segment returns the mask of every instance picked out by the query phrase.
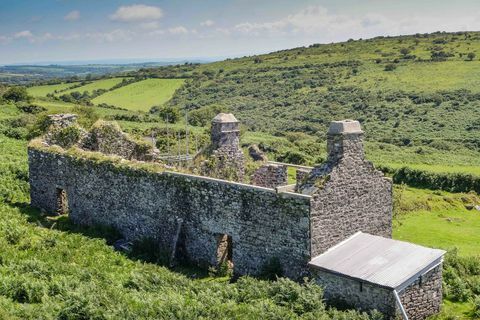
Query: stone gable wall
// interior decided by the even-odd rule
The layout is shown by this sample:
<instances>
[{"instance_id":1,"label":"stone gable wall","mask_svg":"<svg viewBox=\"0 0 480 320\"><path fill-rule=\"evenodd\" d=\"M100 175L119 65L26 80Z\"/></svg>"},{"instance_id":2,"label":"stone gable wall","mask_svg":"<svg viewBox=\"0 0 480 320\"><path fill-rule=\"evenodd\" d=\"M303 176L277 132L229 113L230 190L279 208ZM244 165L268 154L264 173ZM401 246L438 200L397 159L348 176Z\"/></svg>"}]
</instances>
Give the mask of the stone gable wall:
<instances>
[{"instance_id":1,"label":"stone gable wall","mask_svg":"<svg viewBox=\"0 0 480 320\"><path fill-rule=\"evenodd\" d=\"M400 298L410 320L422 320L441 311L440 310L442 301L442 266L440 265L418 279L415 282L399 293Z\"/></svg>"},{"instance_id":2,"label":"stone gable wall","mask_svg":"<svg viewBox=\"0 0 480 320\"><path fill-rule=\"evenodd\" d=\"M90 160L29 148L29 168L31 191L31 204L52 213L56 211L58 188L66 191L71 220L76 223L87 225L100 224L114 227L130 240L154 238L165 252L171 252L177 229L181 220L181 246L190 260L201 265L216 265L218 236L224 234L232 237L234 273L243 274L259 274L264 265L274 257L279 259L286 276L297 279L306 273L307 263L310 258L310 242L309 223L310 197L296 194L277 193L272 189L256 187L209 178L170 172L158 173L148 172L132 168L120 169L109 163L98 163Z\"/></svg>"},{"instance_id":3,"label":"stone gable wall","mask_svg":"<svg viewBox=\"0 0 480 320\"><path fill-rule=\"evenodd\" d=\"M331 247L359 231L371 234L390 238L392 230L392 181L384 177L382 173L374 169L372 164L360 159L350 159L344 158L322 179L317 180L318 189L313 195L311 217L312 243L312 257L316 256L324 252Z\"/></svg>"}]
</instances>

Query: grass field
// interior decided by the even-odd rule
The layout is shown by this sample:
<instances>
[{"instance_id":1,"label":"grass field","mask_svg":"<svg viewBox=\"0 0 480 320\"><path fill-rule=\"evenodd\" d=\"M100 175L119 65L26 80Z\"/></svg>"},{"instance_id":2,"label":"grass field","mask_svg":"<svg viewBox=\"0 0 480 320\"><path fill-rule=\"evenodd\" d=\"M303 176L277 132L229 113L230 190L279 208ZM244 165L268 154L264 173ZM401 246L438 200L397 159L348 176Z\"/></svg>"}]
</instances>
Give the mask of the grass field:
<instances>
[{"instance_id":1,"label":"grass field","mask_svg":"<svg viewBox=\"0 0 480 320\"><path fill-rule=\"evenodd\" d=\"M82 93L86 91L90 93L94 90L104 89L107 90L120 83L124 78L111 78L107 79L97 80L80 87L64 91L58 94L58 95L67 94L72 92L77 91Z\"/></svg>"},{"instance_id":2,"label":"grass field","mask_svg":"<svg viewBox=\"0 0 480 320\"><path fill-rule=\"evenodd\" d=\"M75 85L75 83L63 83L59 84L53 85L48 85L36 86L27 88L28 93L32 96L35 97L45 97L45 96L50 93L54 93L57 89L57 91L64 90L71 87Z\"/></svg>"},{"instance_id":3,"label":"grass field","mask_svg":"<svg viewBox=\"0 0 480 320\"><path fill-rule=\"evenodd\" d=\"M397 197L401 198L400 204L403 211L396 222L393 236L397 239L416 243L431 247L441 248L446 250L457 248L460 255L466 256L473 255L480 255L478 244L480 243L480 211L474 209L470 210L466 209L465 205L480 205L480 198L472 194L455 194L444 192L424 190L406 187L404 191L399 191L402 189L397 187Z\"/></svg>"},{"instance_id":4,"label":"grass field","mask_svg":"<svg viewBox=\"0 0 480 320\"><path fill-rule=\"evenodd\" d=\"M425 63L421 62L405 64L400 64L393 72L383 72L384 66L372 62L366 63L359 68L359 75L351 78L345 81L345 85L356 85L365 89L386 90L402 90L412 92L435 92L441 90L451 90L466 89L475 92L480 92L480 61L446 61L441 63Z\"/></svg>"},{"instance_id":5,"label":"grass field","mask_svg":"<svg viewBox=\"0 0 480 320\"><path fill-rule=\"evenodd\" d=\"M173 95L175 91L183 84L184 80L180 79L149 79L131 84L104 94L92 100L94 104L104 103L136 111L148 111L152 106L161 105L168 101Z\"/></svg>"}]
</instances>

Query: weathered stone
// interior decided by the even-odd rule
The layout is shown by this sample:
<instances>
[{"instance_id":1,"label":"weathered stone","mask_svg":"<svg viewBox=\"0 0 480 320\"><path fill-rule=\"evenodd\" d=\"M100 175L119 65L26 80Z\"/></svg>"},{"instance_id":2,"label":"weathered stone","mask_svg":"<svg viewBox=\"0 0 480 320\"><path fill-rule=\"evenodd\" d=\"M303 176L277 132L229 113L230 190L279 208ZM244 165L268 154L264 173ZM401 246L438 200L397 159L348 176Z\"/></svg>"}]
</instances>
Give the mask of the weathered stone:
<instances>
[{"instance_id":1,"label":"weathered stone","mask_svg":"<svg viewBox=\"0 0 480 320\"><path fill-rule=\"evenodd\" d=\"M57 210L57 189L65 190L68 199L69 215L74 223L85 225L99 224L114 227L129 241L150 238L157 242L162 250L169 253L176 233L178 217L183 219L179 246L189 260L201 266L217 265L218 235L229 235L232 240L232 258L235 274L258 274L273 257L279 258L286 276L297 279L307 274L307 264L310 258L309 223L310 197L297 194L285 195L274 190L204 177L171 172L151 173L132 168L125 171L115 170L111 165L30 148L29 153L29 168L32 206L42 208L52 213Z\"/></svg>"},{"instance_id":2,"label":"weathered stone","mask_svg":"<svg viewBox=\"0 0 480 320\"><path fill-rule=\"evenodd\" d=\"M312 255L317 256L339 242L359 231L380 236L391 237L392 209L392 183L390 179L384 177L383 173L375 169L372 163L364 159L363 134L357 121L346 120L333 122L327 136L327 143L328 157L325 163L314 168L307 179L298 188L299 192L312 195L311 213L312 233Z\"/></svg>"},{"instance_id":3,"label":"weathered stone","mask_svg":"<svg viewBox=\"0 0 480 320\"><path fill-rule=\"evenodd\" d=\"M386 315L388 319L396 319L400 318L400 310L392 289L383 287L373 284L335 275L327 272L317 270L315 271L317 283L324 287L324 294L327 301L332 304L343 303L360 310L372 310L376 309ZM398 293L409 319L414 320L423 320L440 311L442 296L442 266L440 265L435 268L416 280Z\"/></svg>"},{"instance_id":4,"label":"weathered stone","mask_svg":"<svg viewBox=\"0 0 480 320\"><path fill-rule=\"evenodd\" d=\"M285 165L267 163L262 166L255 171L251 178L251 183L254 185L271 188L275 188L275 187L287 185L288 181L287 168Z\"/></svg>"}]
</instances>

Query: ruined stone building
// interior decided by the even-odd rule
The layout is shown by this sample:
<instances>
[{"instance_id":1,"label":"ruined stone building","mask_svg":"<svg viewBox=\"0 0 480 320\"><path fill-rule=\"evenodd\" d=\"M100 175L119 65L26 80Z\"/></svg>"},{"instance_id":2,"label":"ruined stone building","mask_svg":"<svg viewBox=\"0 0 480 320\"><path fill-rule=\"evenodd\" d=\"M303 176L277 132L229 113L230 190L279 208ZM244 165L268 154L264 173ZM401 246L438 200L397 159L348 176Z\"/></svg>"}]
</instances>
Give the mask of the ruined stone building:
<instances>
[{"instance_id":1,"label":"ruined stone building","mask_svg":"<svg viewBox=\"0 0 480 320\"><path fill-rule=\"evenodd\" d=\"M138 161L97 159L50 146L55 142L44 140L30 144L28 153L32 205L50 212L64 211L67 202L69 215L73 222L85 225L107 225L115 228L128 240L153 239L166 254L174 259L180 252L193 263L204 266L217 265L226 261L232 264L236 274L259 274L265 266L274 259L280 263L284 275L293 279L300 279L305 276L314 277L325 289L325 296L330 301L340 300L362 310L377 309L390 317L400 314L411 319L423 319L439 310L441 302L441 276L443 251L426 248L390 239L392 231L392 182L364 158L363 133L357 120L333 121L327 135L328 160L315 168L298 167L296 184L288 184L286 164L264 162L252 176L252 184L178 172L158 165L159 170L148 170L138 166ZM239 143L239 123L232 114L221 114L213 119L207 169L219 168L228 178L233 170L240 182L245 174L245 157ZM130 150L137 150L138 146L129 141ZM85 143L80 140L75 144L81 148ZM85 141L94 133L84 133ZM131 159L145 160L132 155Z\"/></svg>"}]
</instances>

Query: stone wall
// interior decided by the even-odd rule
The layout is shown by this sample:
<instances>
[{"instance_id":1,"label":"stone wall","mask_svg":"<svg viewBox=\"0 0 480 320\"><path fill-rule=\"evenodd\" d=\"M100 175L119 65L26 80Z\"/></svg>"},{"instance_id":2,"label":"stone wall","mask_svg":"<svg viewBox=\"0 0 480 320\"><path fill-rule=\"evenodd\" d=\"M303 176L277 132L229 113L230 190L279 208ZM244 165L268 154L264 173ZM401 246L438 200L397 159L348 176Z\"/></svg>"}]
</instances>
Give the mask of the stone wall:
<instances>
[{"instance_id":1,"label":"stone wall","mask_svg":"<svg viewBox=\"0 0 480 320\"><path fill-rule=\"evenodd\" d=\"M271 188L275 188L275 187L287 185L288 181L287 167L283 165L271 164L268 163L263 165L255 171L251 178L251 183L254 185Z\"/></svg>"},{"instance_id":2,"label":"stone wall","mask_svg":"<svg viewBox=\"0 0 480 320\"><path fill-rule=\"evenodd\" d=\"M442 266L440 265L424 275L399 293L400 298L410 320L421 320L439 312L442 304Z\"/></svg>"},{"instance_id":3,"label":"stone wall","mask_svg":"<svg viewBox=\"0 0 480 320\"><path fill-rule=\"evenodd\" d=\"M66 190L70 215L74 223L89 225L100 224L114 227L130 240L151 238L158 242L161 248L168 253L174 247L181 247L189 259L200 265L217 265L218 241L220 235L227 235L231 237L234 272L241 274L258 274L264 265L274 257L279 259L286 276L296 279L305 274L310 255L310 238L309 223L310 197L292 193L277 193L272 189L257 187L221 180L172 172L154 173L125 166L120 168L107 161L101 162L44 151L39 147L29 147L29 168L31 191L31 205L53 213L57 210L57 190ZM180 243L174 246L177 229L180 229Z\"/></svg>"},{"instance_id":4,"label":"stone wall","mask_svg":"<svg viewBox=\"0 0 480 320\"><path fill-rule=\"evenodd\" d=\"M400 309L393 293L393 289L383 287L338 275L318 270L314 270L317 283L324 287L324 295L328 303L336 305L342 304L362 310L366 311L375 309L381 312L389 319L395 319L400 318ZM439 312L441 307L442 299L442 266L439 265L413 282L399 293L400 300L410 320L422 320Z\"/></svg>"},{"instance_id":5,"label":"stone wall","mask_svg":"<svg viewBox=\"0 0 480 320\"><path fill-rule=\"evenodd\" d=\"M324 296L328 304L332 305L356 308L360 310L367 311L375 309L388 317L396 314L396 303L395 298L391 289L381 287L368 283L319 270L314 270L316 282L324 288Z\"/></svg>"},{"instance_id":6,"label":"stone wall","mask_svg":"<svg viewBox=\"0 0 480 320\"><path fill-rule=\"evenodd\" d=\"M392 182L379 171L374 168L373 164L364 159L363 142L363 134L357 121L340 121L332 123L327 136L328 159L325 163L313 169L310 175L298 189L302 193L312 195L311 223L312 237L311 243L312 249L312 256L317 256L336 244L359 231L366 233L387 237L391 237L392 214L393 205L392 200Z\"/></svg>"}]
</instances>

